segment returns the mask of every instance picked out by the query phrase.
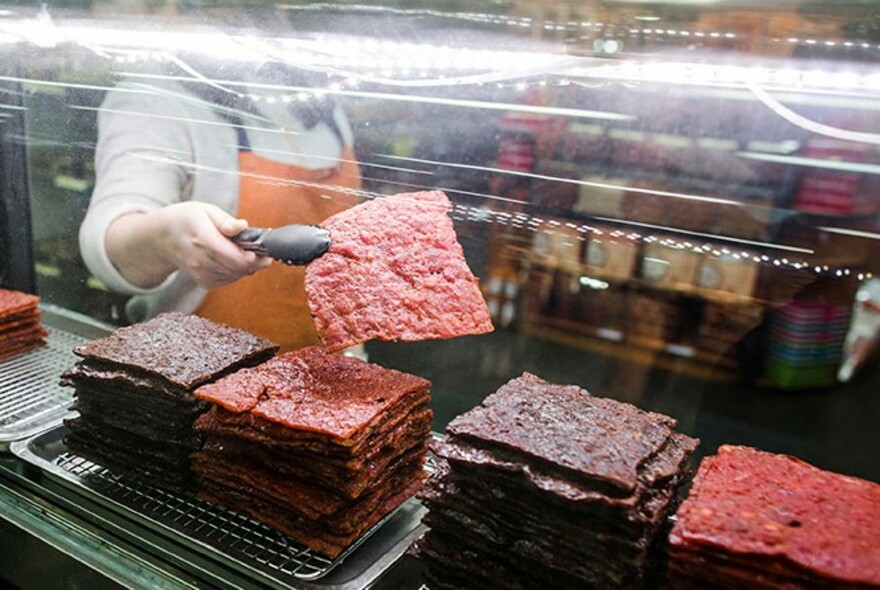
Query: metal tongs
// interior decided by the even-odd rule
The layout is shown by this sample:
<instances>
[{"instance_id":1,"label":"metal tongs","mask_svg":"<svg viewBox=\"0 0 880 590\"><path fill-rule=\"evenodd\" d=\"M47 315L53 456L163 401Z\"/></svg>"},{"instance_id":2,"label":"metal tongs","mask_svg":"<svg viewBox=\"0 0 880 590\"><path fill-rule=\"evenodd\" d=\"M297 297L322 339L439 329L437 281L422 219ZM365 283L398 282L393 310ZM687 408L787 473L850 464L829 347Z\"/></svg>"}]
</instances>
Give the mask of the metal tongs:
<instances>
[{"instance_id":1,"label":"metal tongs","mask_svg":"<svg viewBox=\"0 0 880 590\"><path fill-rule=\"evenodd\" d=\"M230 239L243 249L273 258L289 265L305 265L326 253L331 245L330 231L319 226L298 224L294 224L276 228L247 228Z\"/></svg>"}]
</instances>

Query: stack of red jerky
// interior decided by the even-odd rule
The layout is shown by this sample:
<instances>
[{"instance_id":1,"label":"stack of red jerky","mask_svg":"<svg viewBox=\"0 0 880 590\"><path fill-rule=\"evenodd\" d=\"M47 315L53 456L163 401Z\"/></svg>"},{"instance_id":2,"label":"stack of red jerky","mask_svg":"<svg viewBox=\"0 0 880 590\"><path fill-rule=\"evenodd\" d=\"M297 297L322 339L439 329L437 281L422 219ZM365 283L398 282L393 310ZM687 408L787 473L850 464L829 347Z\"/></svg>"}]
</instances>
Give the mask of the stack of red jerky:
<instances>
[{"instance_id":1,"label":"stack of red jerky","mask_svg":"<svg viewBox=\"0 0 880 590\"><path fill-rule=\"evenodd\" d=\"M312 347L274 357L260 366L238 372L196 391L197 397L215 404L194 426L207 437L203 448L192 457L203 498L232 508L267 523L314 550L334 558L421 487L432 418L428 405L430 381Z\"/></svg>"},{"instance_id":2,"label":"stack of red jerky","mask_svg":"<svg viewBox=\"0 0 880 590\"><path fill-rule=\"evenodd\" d=\"M192 395L196 387L219 378L238 369L265 361L277 351L277 346L252 334L190 315L169 312L146 322L119 329L106 337L79 346L73 351L83 359L62 375L62 384L76 388L74 407L80 416L64 421L70 431L64 440L70 450L119 474L135 477L159 486L175 490L192 489L195 483L188 456L201 445L201 439L193 429L193 421L207 406Z\"/></svg>"},{"instance_id":3,"label":"stack of red jerky","mask_svg":"<svg viewBox=\"0 0 880 590\"><path fill-rule=\"evenodd\" d=\"M445 462L426 484L421 496L430 511L423 521L431 528L414 549L427 565L426 578L431 590L481 588L642 588L660 555L667 517L677 487L687 472L688 459L699 441L675 432L674 419L613 400L594 397L580 387L555 385L527 373L488 396L481 405L450 422L443 440L432 447Z\"/></svg>"},{"instance_id":4,"label":"stack of red jerky","mask_svg":"<svg viewBox=\"0 0 880 590\"><path fill-rule=\"evenodd\" d=\"M41 312L38 308L39 297L14 290L0 289L0 358L8 357L37 347L44 343L47 333L40 323Z\"/></svg>"},{"instance_id":5,"label":"stack of red jerky","mask_svg":"<svg viewBox=\"0 0 880 590\"><path fill-rule=\"evenodd\" d=\"M722 446L717 454L702 461L687 499L680 506L670 538L670 587L676 589L718 588L723 589L795 588L800 589L855 589L880 588L880 485L862 480L821 470L796 458L735 446Z\"/></svg>"}]
</instances>

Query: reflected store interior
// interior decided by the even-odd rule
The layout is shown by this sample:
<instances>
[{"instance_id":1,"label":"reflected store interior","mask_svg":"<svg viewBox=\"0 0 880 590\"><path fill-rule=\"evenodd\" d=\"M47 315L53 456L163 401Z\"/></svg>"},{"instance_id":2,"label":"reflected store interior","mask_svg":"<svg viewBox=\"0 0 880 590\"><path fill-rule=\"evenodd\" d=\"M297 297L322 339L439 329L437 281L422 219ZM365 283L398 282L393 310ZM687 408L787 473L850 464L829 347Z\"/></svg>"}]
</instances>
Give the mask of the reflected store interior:
<instances>
[{"instance_id":1,"label":"reflected store interior","mask_svg":"<svg viewBox=\"0 0 880 590\"><path fill-rule=\"evenodd\" d=\"M36 292L44 302L116 326L125 325L127 296L112 292L84 265L78 235L94 186L98 121L106 91L115 87L143 93L164 93L169 82L235 91L255 103L306 109L328 101L343 108L351 124L364 198L439 188L450 197L456 232L492 314L495 331L489 335L412 343L366 343L370 361L431 379L436 431L523 371L675 417L682 431L702 440L695 461L724 444L741 444L795 456L825 469L880 482L880 374L877 363L880 334L880 10L865 2L588 0L584 2L508 0L498 2L288 3L143 2L133 10L97 0L38 7L0 4L0 131L3 147L1 227L7 232L0 258L2 286ZM265 72L261 80L242 82L240 71ZM131 112L149 127L152 115Z\"/></svg>"},{"instance_id":2,"label":"reflected store interior","mask_svg":"<svg viewBox=\"0 0 880 590\"><path fill-rule=\"evenodd\" d=\"M440 187L454 200L456 229L494 315L497 332L477 340L369 346L370 359L431 378L435 383L436 429L524 370L671 414L704 440L703 453L727 440L790 453L851 474L876 478L876 367L870 354L841 380L846 334L873 319L856 295L875 301L869 286L877 265L877 147L879 74L874 66L880 33L856 8L830 11L809 3L713 3L707 7L629 2L547 3L512 2L504 11L468 12L414 8L400 13L344 7L320 12L307 3L246 11L177 8L173 18L154 8L160 31L135 30L132 20L96 2L91 19L79 11L10 11L0 24L20 34L19 18L32 24L33 46L3 78L5 137L18 136L25 155L33 248L33 281L45 300L116 325L125 324L125 296L111 293L84 267L76 236L93 187L96 116L107 88L119 80L143 89L165 78L226 81L222 75L267 59L285 63L294 82L267 78L263 100L306 102L326 95L343 105L352 123L365 192L382 195ZM233 56L222 50L236 17L242 30ZM265 15L281 13L278 36L267 35ZM186 21L200 24L201 35L178 31Z\"/></svg>"}]
</instances>

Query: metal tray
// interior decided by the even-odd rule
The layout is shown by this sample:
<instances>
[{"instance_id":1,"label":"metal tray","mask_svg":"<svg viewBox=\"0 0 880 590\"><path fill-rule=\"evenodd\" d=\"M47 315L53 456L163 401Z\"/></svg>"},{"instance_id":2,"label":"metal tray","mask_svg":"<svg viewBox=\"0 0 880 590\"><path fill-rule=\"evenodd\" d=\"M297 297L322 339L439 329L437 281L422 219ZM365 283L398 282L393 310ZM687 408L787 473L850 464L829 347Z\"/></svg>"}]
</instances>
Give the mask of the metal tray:
<instances>
[{"instance_id":1,"label":"metal tray","mask_svg":"<svg viewBox=\"0 0 880 590\"><path fill-rule=\"evenodd\" d=\"M62 441L67 428L59 423L55 428L26 440L14 442L10 448L16 456L35 466L70 489L195 551L272 585L287 584L300 588L365 588L398 559L423 529L420 520L426 509L417 501L411 498L333 561L317 554L272 528L234 511L186 495L169 493L133 479L120 476L69 452ZM345 559L353 563L339 567ZM351 571L361 566L364 571Z\"/></svg>"},{"instance_id":2,"label":"metal tray","mask_svg":"<svg viewBox=\"0 0 880 590\"><path fill-rule=\"evenodd\" d=\"M0 361L0 451L7 450L12 441L23 439L45 430L66 412L72 398L73 390L59 386L60 374L77 361L72 349L86 339L47 325L48 334L46 345Z\"/></svg>"},{"instance_id":3,"label":"metal tray","mask_svg":"<svg viewBox=\"0 0 880 590\"><path fill-rule=\"evenodd\" d=\"M73 394L73 389L59 386L60 375L79 359L72 352L75 346L86 341L109 333L112 327L71 311L48 304L41 304L42 323L49 333L44 346L0 360L0 452L7 451L12 441L22 440L52 427L68 410Z\"/></svg>"}]
</instances>

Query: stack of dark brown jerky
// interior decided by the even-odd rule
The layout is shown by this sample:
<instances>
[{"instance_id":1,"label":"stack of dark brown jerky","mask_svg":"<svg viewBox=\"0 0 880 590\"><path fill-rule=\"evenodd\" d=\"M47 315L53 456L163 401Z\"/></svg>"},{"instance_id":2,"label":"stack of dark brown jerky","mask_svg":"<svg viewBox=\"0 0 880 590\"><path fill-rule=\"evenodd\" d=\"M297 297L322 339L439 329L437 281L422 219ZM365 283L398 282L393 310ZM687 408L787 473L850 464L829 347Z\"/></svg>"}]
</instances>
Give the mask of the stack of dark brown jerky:
<instances>
[{"instance_id":1,"label":"stack of dark brown jerky","mask_svg":"<svg viewBox=\"0 0 880 590\"><path fill-rule=\"evenodd\" d=\"M430 381L313 347L279 356L258 367L246 369L197 390L196 397L217 404L196 421L196 428L207 436L204 448L193 456L193 464L200 483L202 498L239 510L278 529L312 549L334 558L421 487L432 418L428 405Z\"/></svg>"},{"instance_id":2,"label":"stack of dark brown jerky","mask_svg":"<svg viewBox=\"0 0 880 590\"><path fill-rule=\"evenodd\" d=\"M674 431L675 420L616 401L594 397L580 387L554 385L528 373L504 385L479 406L453 420L446 429L446 436L432 447L445 464L426 484L421 496L430 511L423 520L431 529L420 541L415 551L427 564L426 579L432 590L479 588L638 588L644 586L656 559L675 491L687 471L688 459L699 442Z\"/></svg>"},{"instance_id":3,"label":"stack of dark brown jerky","mask_svg":"<svg viewBox=\"0 0 880 590\"><path fill-rule=\"evenodd\" d=\"M41 312L38 307L40 297L13 290L0 289L0 359L7 357L38 347L44 343L47 333L41 324Z\"/></svg>"},{"instance_id":4,"label":"stack of dark brown jerky","mask_svg":"<svg viewBox=\"0 0 880 590\"><path fill-rule=\"evenodd\" d=\"M880 589L880 484L822 470L796 458L746 447L725 445L719 448L718 455L703 458L688 497L681 505L670 538L670 588L686 590L708 588L733 589Z\"/></svg>"},{"instance_id":5,"label":"stack of dark brown jerky","mask_svg":"<svg viewBox=\"0 0 880 590\"><path fill-rule=\"evenodd\" d=\"M133 476L158 486L179 490L192 488L194 482L189 455L200 446L201 440L193 428L193 421L207 406L192 395L195 388L239 369L265 361L277 351L277 346L252 334L190 315L169 312L144 323L118 329L108 336L77 347L74 352L84 358L62 375L62 384L76 388L74 407L80 415L65 422L70 431L64 440L71 451L123 475Z\"/></svg>"}]
</instances>

